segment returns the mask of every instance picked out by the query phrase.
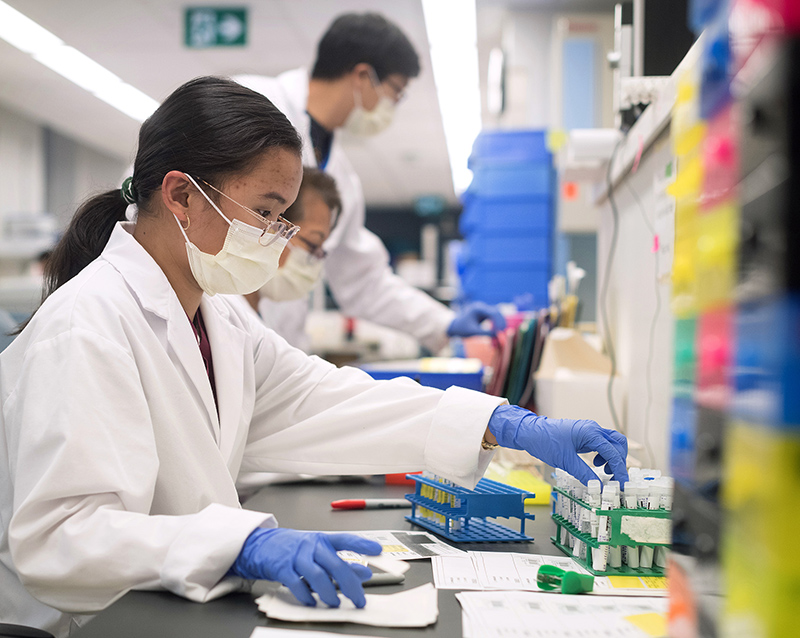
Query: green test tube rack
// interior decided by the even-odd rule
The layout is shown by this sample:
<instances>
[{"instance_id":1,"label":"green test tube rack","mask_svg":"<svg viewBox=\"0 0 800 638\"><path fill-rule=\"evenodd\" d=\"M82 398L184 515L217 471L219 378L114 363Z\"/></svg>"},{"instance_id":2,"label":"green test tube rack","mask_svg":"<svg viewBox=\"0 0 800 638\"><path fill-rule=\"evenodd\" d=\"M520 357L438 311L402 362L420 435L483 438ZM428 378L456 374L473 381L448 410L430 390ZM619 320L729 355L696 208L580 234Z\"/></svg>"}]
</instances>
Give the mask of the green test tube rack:
<instances>
[{"instance_id":1,"label":"green test tube rack","mask_svg":"<svg viewBox=\"0 0 800 638\"><path fill-rule=\"evenodd\" d=\"M670 543L653 543L637 541L622 531L623 517L643 517L655 519L671 519L671 511L664 509L639 509L617 508L610 510L595 508L553 485L553 508L552 519L556 526L555 535L550 538L553 544L594 575L665 576L667 570L654 564L649 568L632 568L624 564L617 568L607 566L603 572L593 569L590 548L598 548L602 545L634 547L638 549L643 546L656 547L661 546L670 547ZM566 519L555 512L556 504L558 498L566 498L583 508L600 516L608 517L610 524L609 540L602 542L577 528ZM561 543L562 529L566 529L572 535L587 546L586 560L574 555L570 547Z\"/></svg>"}]
</instances>

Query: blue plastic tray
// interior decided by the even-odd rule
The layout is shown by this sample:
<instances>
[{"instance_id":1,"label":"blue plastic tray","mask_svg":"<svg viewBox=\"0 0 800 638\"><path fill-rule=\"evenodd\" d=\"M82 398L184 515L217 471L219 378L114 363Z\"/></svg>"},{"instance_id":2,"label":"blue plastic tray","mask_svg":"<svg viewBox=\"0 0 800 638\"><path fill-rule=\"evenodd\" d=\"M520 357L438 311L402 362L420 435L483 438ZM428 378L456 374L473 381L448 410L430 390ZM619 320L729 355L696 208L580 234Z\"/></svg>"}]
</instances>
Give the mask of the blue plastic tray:
<instances>
[{"instance_id":1,"label":"blue plastic tray","mask_svg":"<svg viewBox=\"0 0 800 638\"><path fill-rule=\"evenodd\" d=\"M524 511L524 500L536 495L489 479L481 479L473 490L454 485L449 485L417 474L408 474L407 478L414 480L416 489L414 494L407 494L406 498L412 503L412 513L405 518L411 522L455 542L501 542L534 541L531 536L485 519L498 517L519 519L522 530L526 519L534 520L535 516ZM436 490L438 498L421 495L426 488ZM437 516L425 517L418 514L420 509L426 509ZM444 520L434 520L436 517Z\"/></svg>"}]
</instances>

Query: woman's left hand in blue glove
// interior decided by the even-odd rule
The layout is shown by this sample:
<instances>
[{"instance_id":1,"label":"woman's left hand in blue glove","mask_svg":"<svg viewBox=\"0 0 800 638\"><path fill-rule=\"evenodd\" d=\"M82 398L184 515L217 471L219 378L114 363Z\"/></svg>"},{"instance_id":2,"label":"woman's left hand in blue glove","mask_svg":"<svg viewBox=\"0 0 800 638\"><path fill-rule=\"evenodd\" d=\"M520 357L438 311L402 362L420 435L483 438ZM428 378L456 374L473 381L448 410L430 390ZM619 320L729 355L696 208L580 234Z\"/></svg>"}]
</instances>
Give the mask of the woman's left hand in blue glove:
<instances>
[{"instance_id":1,"label":"woman's left hand in blue glove","mask_svg":"<svg viewBox=\"0 0 800 638\"><path fill-rule=\"evenodd\" d=\"M562 469L586 484L597 476L577 454L597 452L594 462L596 466L604 465L606 474L611 474L622 484L628 480L626 461L628 448L625 436L615 431L603 428L592 420L552 419L540 416L517 406L501 405L496 408L489 421L488 428L501 446L513 449L524 450L553 467Z\"/></svg>"},{"instance_id":2,"label":"woman's left hand in blue glove","mask_svg":"<svg viewBox=\"0 0 800 638\"><path fill-rule=\"evenodd\" d=\"M322 601L332 607L338 607L340 603L333 580L344 594L360 609L366 604L362 582L370 578L372 573L368 567L343 561L336 553L340 550L347 550L367 555L379 555L383 550L379 543L352 534L312 532L281 528L257 528L246 539L239 555L229 571L233 574L248 579L261 579L278 581L287 586L299 601L308 606L317 604L311 592L316 592Z\"/></svg>"}]
</instances>

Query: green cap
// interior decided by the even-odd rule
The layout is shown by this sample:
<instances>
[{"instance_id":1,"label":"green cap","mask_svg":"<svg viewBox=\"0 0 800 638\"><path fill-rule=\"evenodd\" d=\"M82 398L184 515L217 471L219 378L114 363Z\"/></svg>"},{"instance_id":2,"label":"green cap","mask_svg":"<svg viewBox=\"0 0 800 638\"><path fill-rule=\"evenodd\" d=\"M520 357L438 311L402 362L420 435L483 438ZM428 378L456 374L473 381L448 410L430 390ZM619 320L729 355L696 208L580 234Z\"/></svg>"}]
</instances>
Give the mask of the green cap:
<instances>
[{"instance_id":1,"label":"green cap","mask_svg":"<svg viewBox=\"0 0 800 638\"><path fill-rule=\"evenodd\" d=\"M537 573L537 583L540 588L547 591L555 590L560 587L561 593L568 594L577 594L593 591L594 576L571 571L567 571L553 565L541 565Z\"/></svg>"}]
</instances>

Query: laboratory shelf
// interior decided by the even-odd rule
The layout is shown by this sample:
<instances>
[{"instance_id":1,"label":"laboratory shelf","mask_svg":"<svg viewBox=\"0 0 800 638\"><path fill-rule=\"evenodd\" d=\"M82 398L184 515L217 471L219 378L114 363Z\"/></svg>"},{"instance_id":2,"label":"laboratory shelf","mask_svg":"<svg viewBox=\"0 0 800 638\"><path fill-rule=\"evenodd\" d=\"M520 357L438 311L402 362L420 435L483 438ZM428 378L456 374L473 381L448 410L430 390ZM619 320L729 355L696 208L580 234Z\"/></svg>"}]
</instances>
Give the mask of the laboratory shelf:
<instances>
[{"instance_id":1,"label":"laboratory shelf","mask_svg":"<svg viewBox=\"0 0 800 638\"><path fill-rule=\"evenodd\" d=\"M405 516L407 520L455 542L526 542L534 539L524 534L524 521L536 519L534 515L526 513L524 509L525 499L534 498L535 494L488 479L481 479L472 491L437 478L429 478L421 475L409 474L407 478L415 481L415 493L405 495L412 504L411 515ZM495 522L485 520L489 518L516 518L520 520L520 532Z\"/></svg>"}]
</instances>

